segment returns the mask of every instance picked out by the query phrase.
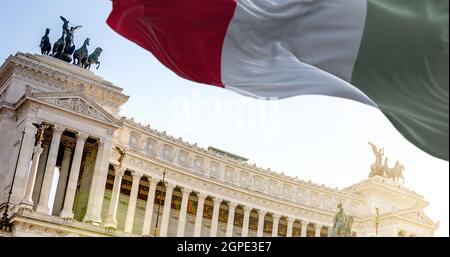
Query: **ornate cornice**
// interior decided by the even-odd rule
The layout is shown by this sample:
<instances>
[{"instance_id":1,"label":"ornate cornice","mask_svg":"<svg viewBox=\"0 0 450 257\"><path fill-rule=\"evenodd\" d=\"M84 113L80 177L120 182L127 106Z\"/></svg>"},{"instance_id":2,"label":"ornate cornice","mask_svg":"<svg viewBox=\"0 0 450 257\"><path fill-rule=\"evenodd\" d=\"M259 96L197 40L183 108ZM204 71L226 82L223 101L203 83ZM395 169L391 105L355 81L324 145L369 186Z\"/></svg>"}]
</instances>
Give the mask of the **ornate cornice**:
<instances>
[{"instance_id":1,"label":"ornate cornice","mask_svg":"<svg viewBox=\"0 0 450 257\"><path fill-rule=\"evenodd\" d=\"M44 55L28 54L19 52L14 56L10 56L0 68L0 78L6 79L12 71L17 72L22 72L23 76L25 71L32 71L33 75L27 78L37 81L41 84L51 85L51 81L54 81L53 86L64 83L64 88L66 91L68 87L77 88L83 87L86 94L92 97L102 99L106 102L112 102L117 106L123 105L130 97L122 93L122 88L118 87L96 75L92 72L50 57ZM15 68L20 68L24 71L19 71Z\"/></svg>"},{"instance_id":2,"label":"ornate cornice","mask_svg":"<svg viewBox=\"0 0 450 257\"><path fill-rule=\"evenodd\" d=\"M208 158L242 170L258 174L273 179L294 185L321 191L335 195L350 197L359 198L357 195L326 186L317 184L310 181L298 179L300 178L286 175L282 172L276 172L271 170L270 168L266 169L259 167L255 164L251 164L234 159L200 147L196 143L192 144L185 141L180 137L176 138L167 134L166 131L159 131L150 127L150 125L145 125L135 121L133 118L122 117L124 120L124 125L129 127L133 130L135 130L154 138L176 146L177 147L203 156Z\"/></svg>"},{"instance_id":3,"label":"ornate cornice","mask_svg":"<svg viewBox=\"0 0 450 257\"><path fill-rule=\"evenodd\" d=\"M399 199L399 197L413 199L424 205L421 207L425 207L428 203L424 199L424 197L413 191L398 183L379 176L374 176L343 189L343 191L356 194L375 193L384 195L388 195L393 196L389 198Z\"/></svg>"}]
</instances>

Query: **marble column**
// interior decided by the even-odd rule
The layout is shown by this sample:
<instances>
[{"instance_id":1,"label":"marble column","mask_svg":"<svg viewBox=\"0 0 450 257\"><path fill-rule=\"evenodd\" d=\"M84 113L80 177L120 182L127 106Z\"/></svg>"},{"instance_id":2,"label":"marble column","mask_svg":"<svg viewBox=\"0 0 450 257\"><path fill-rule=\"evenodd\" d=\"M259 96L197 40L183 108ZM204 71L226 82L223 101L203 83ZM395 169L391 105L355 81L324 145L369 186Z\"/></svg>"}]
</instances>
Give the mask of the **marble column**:
<instances>
[{"instance_id":1,"label":"marble column","mask_svg":"<svg viewBox=\"0 0 450 257\"><path fill-rule=\"evenodd\" d=\"M40 156L37 173L34 186L32 199L33 199L34 208L35 210L39 201L39 197L43 180L45 168L47 160L50 144L50 139L45 137L42 143L43 152Z\"/></svg>"},{"instance_id":2,"label":"marble column","mask_svg":"<svg viewBox=\"0 0 450 257\"><path fill-rule=\"evenodd\" d=\"M295 218L289 217L287 219L287 230L286 237L292 237L293 231L293 225L295 221Z\"/></svg>"},{"instance_id":3,"label":"marble column","mask_svg":"<svg viewBox=\"0 0 450 257\"><path fill-rule=\"evenodd\" d=\"M173 191L176 186L175 184L167 183L166 186L166 192L164 204L163 213L161 221L161 227L159 235L161 237L166 237L168 232L168 228L170 215L171 207L172 195Z\"/></svg>"},{"instance_id":4,"label":"marble column","mask_svg":"<svg viewBox=\"0 0 450 257\"><path fill-rule=\"evenodd\" d=\"M182 191L182 201L179 213L179 218L177 232L177 237L184 237L186 219L187 209L189 198L190 194L192 190L187 188L183 188Z\"/></svg>"},{"instance_id":5,"label":"marble column","mask_svg":"<svg viewBox=\"0 0 450 257\"><path fill-rule=\"evenodd\" d=\"M38 129L30 122L26 122L23 129L25 133L23 139L21 143L22 145L20 152L17 153L19 157L17 162L16 175L14 185L9 185L14 187L11 198L14 201L21 201L25 194L25 189L30 168L30 164L32 159L33 149L35 142L35 135ZM18 140L22 139L22 135L20 132ZM14 158L14 163L16 163L17 157ZM17 146L19 148L20 146L20 142ZM14 171L12 169L11 175ZM12 168L14 169L14 165Z\"/></svg>"},{"instance_id":6,"label":"marble column","mask_svg":"<svg viewBox=\"0 0 450 257\"><path fill-rule=\"evenodd\" d=\"M278 214L273 214L272 217L273 217L272 230L272 237L278 237L278 231L280 215Z\"/></svg>"},{"instance_id":7,"label":"marble column","mask_svg":"<svg viewBox=\"0 0 450 257\"><path fill-rule=\"evenodd\" d=\"M223 200L223 199L216 197L215 196L214 203L213 212L211 225L210 236L211 237L216 237L217 235L218 225L218 221L220 209L220 206Z\"/></svg>"},{"instance_id":8,"label":"marble column","mask_svg":"<svg viewBox=\"0 0 450 257\"><path fill-rule=\"evenodd\" d=\"M122 181L123 176L127 168L123 167L115 167L114 170L115 174L113 187L111 195L111 199L107 216L104 227L110 228L117 229L117 211L120 197L120 193Z\"/></svg>"},{"instance_id":9,"label":"marble column","mask_svg":"<svg viewBox=\"0 0 450 257\"><path fill-rule=\"evenodd\" d=\"M249 227L250 214L252 209L252 208L248 206L245 206L244 209L244 215L243 219L242 234L241 232L242 237L248 237Z\"/></svg>"},{"instance_id":10,"label":"marble column","mask_svg":"<svg viewBox=\"0 0 450 257\"><path fill-rule=\"evenodd\" d=\"M139 189L139 183L142 176L143 175L137 172L132 172L132 186L129 199L127 213L125 224L125 228L124 231L128 233L132 233L133 228L136 205Z\"/></svg>"},{"instance_id":11,"label":"marble column","mask_svg":"<svg viewBox=\"0 0 450 257\"><path fill-rule=\"evenodd\" d=\"M263 210L259 210L258 226L257 231L257 237L263 237L264 233L264 224L265 216L267 212L268 211Z\"/></svg>"},{"instance_id":12,"label":"marble column","mask_svg":"<svg viewBox=\"0 0 450 257\"><path fill-rule=\"evenodd\" d=\"M102 221L101 216L101 212L104 196L106 182L109 166L109 161L112 148L112 143L111 138L103 138L100 142L97 154L97 158L95 164L95 166L90 189L87 208L85 217L83 219L84 222L88 222L96 225L100 225Z\"/></svg>"},{"instance_id":13,"label":"marble column","mask_svg":"<svg viewBox=\"0 0 450 257\"><path fill-rule=\"evenodd\" d=\"M50 209L49 208L49 200L50 194L57 157L58 152L60 144L61 136L65 129L61 126L55 126L53 129L53 133L50 147L48 155L46 168L45 171L38 205L35 212L42 214L49 214Z\"/></svg>"},{"instance_id":14,"label":"marble column","mask_svg":"<svg viewBox=\"0 0 450 257\"><path fill-rule=\"evenodd\" d=\"M303 220L301 224L301 237L306 237L307 235L307 230L308 222L307 222Z\"/></svg>"},{"instance_id":15,"label":"marble column","mask_svg":"<svg viewBox=\"0 0 450 257\"><path fill-rule=\"evenodd\" d=\"M43 151L43 147L42 149L41 144L40 142L34 147L33 156L31 167L29 174L26 188L25 193L25 195L20 205L22 207L32 210L33 206L33 198L32 200L33 193L36 177L40 156Z\"/></svg>"},{"instance_id":16,"label":"marble column","mask_svg":"<svg viewBox=\"0 0 450 257\"><path fill-rule=\"evenodd\" d=\"M233 235L234 228L234 224L235 210L238 204L230 202L229 207L228 217L227 222L226 237L232 237Z\"/></svg>"},{"instance_id":17,"label":"marble column","mask_svg":"<svg viewBox=\"0 0 450 257\"><path fill-rule=\"evenodd\" d=\"M320 233L321 231L322 225L316 223L315 226L315 237L320 237Z\"/></svg>"},{"instance_id":18,"label":"marble column","mask_svg":"<svg viewBox=\"0 0 450 257\"><path fill-rule=\"evenodd\" d=\"M198 201L196 215L194 227L194 231L193 236L195 237L199 237L201 236L202 224L203 213L204 207L204 203L207 196L207 194L201 193L199 193L198 196Z\"/></svg>"},{"instance_id":19,"label":"marble column","mask_svg":"<svg viewBox=\"0 0 450 257\"><path fill-rule=\"evenodd\" d=\"M95 159L97 148L91 145L86 145L84 152L84 157L82 161L80 172L82 173L81 175L79 189L77 189L77 193L75 198L74 209L74 218L79 221L82 221L86 213L89 196L91 186L92 182L93 168L95 163Z\"/></svg>"},{"instance_id":20,"label":"marble column","mask_svg":"<svg viewBox=\"0 0 450 257\"><path fill-rule=\"evenodd\" d=\"M146 206L145 215L144 214L143 234L145 236L149 236L151 232L151 228L153 212L154 203L156 188L159 180L157 179L148 177L149 185L149 189Z\"/></svg>"},{"instance_id":21,"label":"marble column","mask_svg":"<svg viewBox=\"0 0 450 257\"><path fill-rule=\"evenodd\" d=\"M75 148L68 181L66 192L63 209L60 214L60 218L73 219L74 215L73 210L74 201L77 187L80 168L82 158L83 154L84 145L89 135L85 134L78 133L76 136L76 144Z\"/></svg>"},{"instance_id":22,"label":"marble column","mask_svg":"<svg viewBox=\"0 0 450 257\"><path fill-rule=\"evenodd\" d=\"M55 216L59 215L62 209L63 205L69 172L69 168L71 160L73 149L74 144L72 142L66 141L62 143L64 147L63 157L60 169L59 170L59 174L60 174L58 179L57 188L54 200L52 215Z\"/></svg>"}]
</instances>

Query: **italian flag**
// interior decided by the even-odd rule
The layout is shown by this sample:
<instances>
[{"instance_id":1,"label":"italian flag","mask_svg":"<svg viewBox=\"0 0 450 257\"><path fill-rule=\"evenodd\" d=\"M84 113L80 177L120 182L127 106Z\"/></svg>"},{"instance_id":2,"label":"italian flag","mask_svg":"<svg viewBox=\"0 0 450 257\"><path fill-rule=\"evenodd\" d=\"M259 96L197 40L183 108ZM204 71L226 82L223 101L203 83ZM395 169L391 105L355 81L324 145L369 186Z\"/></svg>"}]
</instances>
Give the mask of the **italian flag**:
<instances>
[{"instance_id":1,"label":"italian flag","mask_svg":"<svg viewBox=\"0 0 450 257\"><path fill-rule=\"evenodd\" d=\"M448 125L449 121L448 24L448 0L113 0L113 9L107 20L108 25L119 34L151 52L160 62L180 76L193 81L228 89L247 96L269 99L279 99L301 95L326 95L348 99L379 108L399 131L412 143L435 157L448 160L449 136Z\"/></svg>"}]
</instances>

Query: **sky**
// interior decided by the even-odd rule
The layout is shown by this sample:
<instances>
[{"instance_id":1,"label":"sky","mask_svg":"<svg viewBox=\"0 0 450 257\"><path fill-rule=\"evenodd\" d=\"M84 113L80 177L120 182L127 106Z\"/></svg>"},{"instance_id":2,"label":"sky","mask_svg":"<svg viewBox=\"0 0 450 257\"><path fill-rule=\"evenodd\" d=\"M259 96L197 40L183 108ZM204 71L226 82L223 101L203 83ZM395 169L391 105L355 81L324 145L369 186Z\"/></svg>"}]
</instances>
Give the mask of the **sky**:
<instances>
[{"instance_id":1,"label":"sky","mask_svg":"<svg viewBox=\"0 0 450 257\"><path fill-rule=\"evenodd\" d=\"M50 39L53 44L60 36L62 22L58 16L65 16L72 25L83 25L75 34L75 43L79 48L86 37L90 38L90 51L99 46L104 50L100 57L101 65L94 73L122 88L130 98L121 110L121 114L156 129L205 148L212 146L249 158L250 163L295 177L331 187L344 188L367 178L374 157L368 141L384 148L391 167L397 159L404 165L405 186L424 196L430 205L424 211L432 220L441 222L435 236L449 236L449 171L448 162L432 157L407 141L379 110L353 101L323 96L300 96L281 100L265 101L241 96L220 88L194 83L179 77L161 64L148 52L114 32L105 22L111 10L111 2L107 0L79 0L75 1L47 0L36 1L11 0L0 3L0 57L1 61L18 52L40 53L39 42L47 27L51 29Z\"/></svg>"}]
</instances>

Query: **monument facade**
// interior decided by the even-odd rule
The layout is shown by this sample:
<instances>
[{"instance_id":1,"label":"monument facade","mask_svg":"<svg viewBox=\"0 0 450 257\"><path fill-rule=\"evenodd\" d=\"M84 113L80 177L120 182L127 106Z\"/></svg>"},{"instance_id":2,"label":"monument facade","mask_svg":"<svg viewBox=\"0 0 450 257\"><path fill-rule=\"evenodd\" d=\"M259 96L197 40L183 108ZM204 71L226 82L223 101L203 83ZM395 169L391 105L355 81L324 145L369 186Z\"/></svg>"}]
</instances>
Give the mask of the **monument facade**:
<instances>
[{"instance_id":1,"label":"monument facade","mask_svg":"<svg viewBox=\"0 0 450 257\"><path fill-rule=\"evenodd\" d=\"M248 163L246 158L212 147L204 149L120 115L120 108L129 98L120 88L85 69L50 56L19 52L5 61L0 70L0 214L5 212L11 232L0 232L2 236L233 236L241 237L256 236L308 237L333 236L432 236L439 225L426 216L424 209L428 204L423 197L382 173L381 152L373 145L377 157L368 179L341 190L335 189L264 169ZM42 45L47 45L45 37ZM57 183L51 182L57 177Z\"/></svg>"}]
</instances>

